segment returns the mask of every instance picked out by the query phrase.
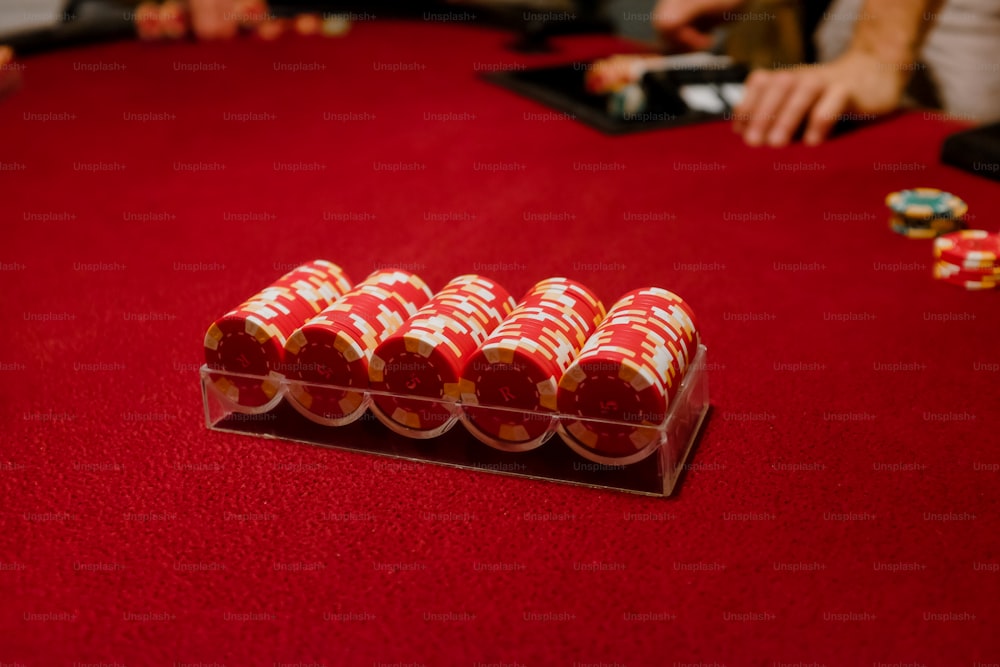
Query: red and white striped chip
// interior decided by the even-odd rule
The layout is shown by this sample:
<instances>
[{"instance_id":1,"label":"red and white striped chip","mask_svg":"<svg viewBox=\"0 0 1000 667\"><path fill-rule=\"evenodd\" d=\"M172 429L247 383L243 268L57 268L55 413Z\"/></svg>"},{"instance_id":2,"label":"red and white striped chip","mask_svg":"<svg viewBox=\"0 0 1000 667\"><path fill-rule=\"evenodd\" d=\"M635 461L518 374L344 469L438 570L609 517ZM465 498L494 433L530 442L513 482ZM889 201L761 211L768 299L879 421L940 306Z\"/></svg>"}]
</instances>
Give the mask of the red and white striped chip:
<instances>
[{"instance_id":1,"label":"red and white striped chip","mask_svg":"<svg viewBox=\"0 0 1000 667\"><path fill-rule=\"evenodd\" d=\"M541 445L553 431L558 381L604 314L604 308L597 296L584 286L564 278L549 278L534 285L505 320L465 363L460 387L463 423L472 434L485 444L507 451L524 451Z\"/></svg>"},{"instance_id":2,"label":"red and white striped chip","mask_svg":"<svg viewBox=\"0 0 1000 667\"><path fill-rule=\"evenodd\" d=\"M463 275L452 280L394 333L381 342L372 356L369 369L373 414L394 431L413 438L433 437L450 429L456 419L460 374L465 361L512 310L515 304L507 291L496 282L474 275Z\"/></svg>"}]
</instances>

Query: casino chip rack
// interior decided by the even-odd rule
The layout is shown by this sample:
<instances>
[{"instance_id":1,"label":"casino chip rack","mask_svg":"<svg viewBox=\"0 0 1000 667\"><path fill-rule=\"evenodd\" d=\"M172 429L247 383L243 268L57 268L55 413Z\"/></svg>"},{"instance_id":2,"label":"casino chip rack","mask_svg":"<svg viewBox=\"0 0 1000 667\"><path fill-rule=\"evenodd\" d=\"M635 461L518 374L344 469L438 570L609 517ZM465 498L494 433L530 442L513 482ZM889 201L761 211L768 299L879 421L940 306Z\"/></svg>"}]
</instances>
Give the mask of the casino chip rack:
<instances>
[{"instance_id":1,"label":"casino chip rack","mask_svg":"<svg viewBox=\"0 0 1000 667\"><path fill-rule=\"evenodd\" d=\"M207 363L200 370L205 423L210 430L302 443L466 469L655 496L671 496L710 410L705 348L697 334L683 356L664 324L649 323L649 336L661 336L682 365L661 378L670 385L665 412L641 421L630 412L622 413L628 419L604 419L563 412L568 403L551 396L552 411L540 412L490 404L493 394L472 395L469 380L455 384L455 396L444 399L412 394L391 383L374 383L361 387L357 382L357 354L351 343L338 338L337 329L349 327L357 340L377 334L350 313L351 304L405 294L390 306L379 303L381 321L403 333L402 323L432 331L426 311L436 301L458 303L454 294L468 287L454 283L474 277L480 290L488 279L461 275L435 295L414 275L407 285L391 283L399 278L374 275L353 288L336 265L318 260L287 275L214 322L206 336ZM565 353L555 372L567 371L561 384L579 392L559 392L573 398L582 391L583 366L604 360L599 351L646 326L631 315L649 293L636 289L588 325L580 318L576 353ZM480 340L478 368L485 368L483 352L503 345L503 340L527 336L517 314L538 313L553 293L561 305L571 301L564 285L551 286L550 279L537 284L517 309L504 291L508 305L496 307L493 336ZM632 455L604 455L586 447L589 434L626 434L636 446ZM343 374L311 375L317 357L309 353L326 349L351 360ZM393 406L405 406L405 413L433 416L433 428L421 433L392 418ZM277 338L293 352L282 367L266 344L256 366L248 347ZM228 347L229 355L252 360L241 373L212 362ZM525 424L530 432L514 444L502 429L512 423ZM379 350L404 350L388 336ZM482 431L497 433L509 438L499 444ZM696 325L678 309L690 332ZM310 324L298 327L288 323L297 318ZM317 405L331 418L317 418Z\"/></svg>"}]
</instances>

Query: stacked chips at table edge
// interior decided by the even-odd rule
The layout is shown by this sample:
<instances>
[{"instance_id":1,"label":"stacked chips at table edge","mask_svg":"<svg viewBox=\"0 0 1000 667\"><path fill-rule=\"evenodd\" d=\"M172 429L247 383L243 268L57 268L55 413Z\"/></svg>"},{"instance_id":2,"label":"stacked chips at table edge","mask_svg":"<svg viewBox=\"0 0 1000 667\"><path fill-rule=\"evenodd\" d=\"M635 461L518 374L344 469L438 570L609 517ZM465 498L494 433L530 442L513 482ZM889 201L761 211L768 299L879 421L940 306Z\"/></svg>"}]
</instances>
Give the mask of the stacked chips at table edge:
<instances>
[{"instance_id":1,"label":"stacked chips at table edge","mask_svg":"<svg viewBox=\"0 0 1000 667\"><path fill-rule=\"evenodd\" d=\"M936 188L921 187L891 192L886 196L885 203L892 213L888 225L894 232L912 239L929 239L961 229L965 226L962 217L968 212L968 206L961 198Z\"/></svg>"},{"instance_id":2,"label":"stacked chips at table edge","mask_svg":"<svg viewBox=\"0 0 1000 667\"><path fill-rule=\"evenodd\" d=\"M369 386L369 365L371 356L378 345L418 311L432 296L431 290L419 276L406 271L389 269L374 272L335 302L295 331L285 344L285 359L282 369L288 381L288 399L294 408L309 419L320 424L338 426L351 423L363 415L368 405L366 391Z\"/></svg>"},{"instance_id":3,"label":"stacked chips at table edge","mask_svg":"<svg viewBox=\"0 0 1000 667\"><path fill-rule=\"evenodd\" d=\"M654 60L655 56L648 54L619 54L596 60L584 74L584 86L590 94L606 95L606 111L609 116L616 118L624 118L641 113L647 109L647 95L640 82L646 70L645 61Z\"/></svg>"},{"instance_id":4,"label":"stacked chips at table edge","mask_svg":"<svg viewBox=\"0 0 1000 667\"><path fill-rule=\"evenodd\" d=\"M412 317L377 347L369 363L370 388L376 392L387 392L395 395L372 394L372 413L395 433L414 438L434 437L450 429L456 421L460 377L465 361L513 309L516 304L507 291L497 283L481 276L469 274L455 277L437 293ZM427 400L405 396L423 397Z\"/></svg>"},{"instance_id":5,"label":"stacked chips at table edge","mask_svg":"<svg viewBox=\"0 0 1000 667\"><path fill-rule=\"evenodd\" d=\"M237 0L225 18L235 18L238 28L251 33L260 40L271 41L290 31L302 36L319 35L337 37L346 34L350 27L350 21L347 14L339 13L332 14L300 13L290 17L275 16L270 14L266 3L262 0ZM192 26L191 13L186 3L179 0L166 0L159 2L144 0L135 7L132 14L137 37L144 41L155 41L161 39L183 39L190 34Z\"/></svg>"},{"instance_id":6,"label":"stacked chips at table edge","mask_svg":"<svg viewBox=\"0 0 1000 667\"><path fill-rule=\"evenodd\" d=\"M970 290L989 290L996 289L1000 278L1000 234L981 230L963 230L941 236L934 240L934 261L933 274L936 279Z\"/></svg>"},{"instance_id":7,"label":"stacked chips at table edge","mask_svg":"<svg viewBox=\"0 0 1000 667\"><path fill-rule=\"evenodd\" d=\"M566 416L560 426L561 438L579 454L593 461L621 465L635 462L651 454L660 443L662 434L659 430L699 345L698 326L692 310L679 296L661 288L649 287L629 292L616 302L560 380L557 401L559 412Z\"/></svg>"},{"instance_id":8,"label":"stacked chips at table edge","mask_svg":"<svg viewBox=\"0 0 1000 667\"><path fill-rule=\"evenodd\" d=\"M325 260L315 260L297 267L219 318L209 327L204 339L206 366L222 373L210 374L211 385L224 397L242 408L261 408L271 402L280 391L285 345L289 337L307 321L331 305L351 288L350 279L340 267ZM238 377L232 373L254 377Z\"/></svg>"},{"instance_id":9,"label":"stacked chips at table edge","mask_svg":"<svg viewBox=\"0 0 1000 667\"><path fill-rule=\"evenodd\" d=\"M544 415L557 411L556 396L559 380L606 313L600 299L586 287L569 279L558 277L537 282L508 316L465 363L461 380L462 417L466 428L484 444L506 451L524 451L541 445L551 432L554 418ZM500 407L512 410L496 410Z\"/></svg>"}]
</instances>

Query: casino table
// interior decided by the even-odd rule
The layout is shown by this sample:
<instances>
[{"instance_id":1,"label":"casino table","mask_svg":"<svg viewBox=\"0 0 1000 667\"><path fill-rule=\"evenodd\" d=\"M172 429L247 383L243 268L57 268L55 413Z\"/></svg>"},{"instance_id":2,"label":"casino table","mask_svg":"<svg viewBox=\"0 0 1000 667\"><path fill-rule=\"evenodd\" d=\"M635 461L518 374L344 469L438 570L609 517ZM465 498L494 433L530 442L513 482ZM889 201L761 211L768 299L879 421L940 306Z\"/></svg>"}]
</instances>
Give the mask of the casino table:
<instances>
[{"instance_id":1,"label":"casino table","mask_svg":"<svg viewBox=\"0 0 1000 667\"><path fill-rule=\"evenodd\" d=\"M548 54L515 53L505 31L456 22L357 21L343 39L283 38L274 42L106 44L25 59L21 89L0 103L0 292L3 304L0 589L0 663L26 665L968 665L1000 662L999 452L1000 306L992 292L968 292L931 278L932 244L891 233L883 200L889 191L928 184L967 200L971 225L996 230L998 185L937 163L940 142L962 125L931 112L906 112L846 133L819 147L747 148L725 122L609 137L483 79L490 72L585 60L634 47L607 36L561 36ZM713 408L674 495L654 498L416 463L206 429L199 383L204 331L214 319L292 267L320 256L340 264L356 281L380 266L414 270L436 289L461 272L491 276L517 295L546 276L569 276L590 286L609 304L629 289L656 284L684 296L700 317Z\"/></svg>"}]
</instances>

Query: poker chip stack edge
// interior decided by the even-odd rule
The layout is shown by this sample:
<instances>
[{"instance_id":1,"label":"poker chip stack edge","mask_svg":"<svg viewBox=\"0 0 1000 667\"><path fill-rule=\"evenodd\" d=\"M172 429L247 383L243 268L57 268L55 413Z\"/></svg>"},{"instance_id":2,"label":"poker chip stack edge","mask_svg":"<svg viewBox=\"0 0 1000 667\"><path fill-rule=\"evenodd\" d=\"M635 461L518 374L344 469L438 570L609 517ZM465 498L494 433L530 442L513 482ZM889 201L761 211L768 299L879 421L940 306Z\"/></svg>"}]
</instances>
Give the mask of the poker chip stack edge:
<instances>
[{"instance_id":1,"label":"poker chip stack edge","mask_svg":"<svg viewBox=\"0 0 1000 667\"><path fill-rule=\"evenodd\" d=\"M938 280L970 290L995 290L1000 282L1000 234L981 230L964 230L938 237L934 243L934 258L933 275Z\"/></svg>"},{"instance_id":2,"label":"poker chip stack edge","mask_svg":"<svg viewBox=\"0 0 1000 667\"><path fill-rule=\"evenodd\" d=\"M378 344L394 332L432 297L432 293L426 283L416 275L405 271L389 269L375 272L294 332L286 343L283 370L287 381L287 399L300 414L319 424L337 426L349 424L362 416L371 402L368 396L370 358Z\"/></svg>"},{"instance_id":3,"label":"poker chip stack edge","mask_svg":"<svg viewBox=\"0 0 1000 667\"><path fill-rule=\"evenodd\" d=\"M622 465L639 461L648 456L661 444L664 434L662 429L670 406L698 349L700 338L694 312L680 297L664 289L649 287L630 292L616 302L560 380L557 398L558 409L563 416L558 427L563 441L584 458L600 463Z\"/></svg>"},{"instance_id":4,"label":"poker chip stack edge","mask_svg":"<svg viewBox=\"0 0 1000 667\"><path fill-rule=\"evenodd\" d=\"M332 304L351 288L350 279L339 266L324 260L315 260L294 269L212 323L204 337L205 363L214 373L209 373L209 384L218 396L236 410L243 412L258 412L270 409L282 396L284 349L288 338L308 320Z\"/></svg>"},{"instance_id":5,"label":"poker chip stack edge","mask_svg":"<svg viewBox=\"0 0 1000 667\"><path fill-rule=\"evenodd\" d=\"M462 275L453 279L395 332L378 345L371 358L369 370L373 414L392 431L411 438L423 439L437 436L450 429L458 420L459 381L464 362L513 309L515 304L508 292L496 282L477 275Z\"/></svg>"},{"instance_id":6,"label":"poker chip stack edge","mask_svg":"<svg viewBox=\"0 0 1000 667\"><path fill-rule=\"evenodd\" d=\"M525 451L541 446L554 432L558 381L606 313L604 306L596 295L583 285L565 278L549 278L534 285L508 316L466 362L461 379L462 421L468 431L483 443L505 451Z\"/></svg>"},{"instance_id":7,"label":"poker chip stack edge","mask_svg":"<svg viewBox=\"0 0 1000 667\"><path fill-rule=\"evenodd\" d=\"M950 193L934 188L919 187L892 192L887 195L885 202L891 213L888 226L896 233L912 239L932 239L940 235L956 231L964 227L963 217L968 211L968 205L960 198Z\"/></svg>"}]
</instances>

